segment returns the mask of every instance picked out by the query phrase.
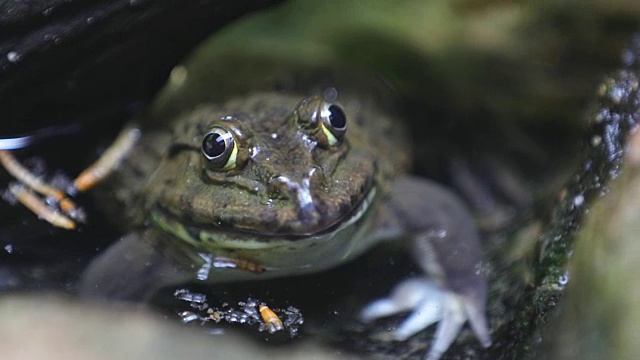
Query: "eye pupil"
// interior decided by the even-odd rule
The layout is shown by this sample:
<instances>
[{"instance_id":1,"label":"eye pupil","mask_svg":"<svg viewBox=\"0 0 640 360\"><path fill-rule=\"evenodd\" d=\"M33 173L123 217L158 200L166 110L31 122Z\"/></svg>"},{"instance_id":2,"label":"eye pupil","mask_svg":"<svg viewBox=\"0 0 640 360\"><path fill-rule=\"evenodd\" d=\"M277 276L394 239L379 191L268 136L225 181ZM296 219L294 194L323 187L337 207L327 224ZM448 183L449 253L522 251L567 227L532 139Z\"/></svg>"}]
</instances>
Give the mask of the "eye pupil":
<instances>
[{"instance_id":1,"label":"eye pupil","mask_svg":"<svg viewBox=\"0 0 640 360\"><path fill-rule=\"evenodd\" d=\"M330 123L334 128L341 129L345 127L346 125L346 117L343 111L340 107L335 105L332 105L328 107L329 113L329 119Z\"/></svg>"},{"instance_id":2,"label":"eye pupil","mask_svg":"<svg viewBox=\"0 0 640 360\"><path fill-rule=\"evenodd\" d=\"M205 136L203 143L203 152L210 157L217 157L223 154L226 147L224 139L220 134L216 133L210 133Z\"/></svg>"}]
</instances>

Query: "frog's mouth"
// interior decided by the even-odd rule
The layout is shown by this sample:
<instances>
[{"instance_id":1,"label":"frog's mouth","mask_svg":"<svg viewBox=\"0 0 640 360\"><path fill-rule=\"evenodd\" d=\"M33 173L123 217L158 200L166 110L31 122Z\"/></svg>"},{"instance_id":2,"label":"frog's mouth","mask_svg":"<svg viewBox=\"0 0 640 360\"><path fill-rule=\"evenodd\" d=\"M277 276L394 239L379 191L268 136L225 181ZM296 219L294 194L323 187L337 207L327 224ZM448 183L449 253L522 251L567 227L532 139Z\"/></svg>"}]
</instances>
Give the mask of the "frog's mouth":
<instances>
[{"instance_id":1,"label":"frog's mouth","mask_svg":"<svg viewBox=\"0 0 640 360\"><path fill-rule=\"evenodd\" d=\"M199 248L203 247L235 249L256 249L280 246L283 242L288 243L311 239L318 241L335 237L339 233L348 228L358 225L366 219L371 212L372 205L377 198L378 190L374 183L363 198L352 210L320 230L307 233L271 233L251 231L245 229L231 228L224 228L209 224L195 223L187 219L177 216L158 204L151 210L151 220L163 230Z\"/></svg>"}]
</instances>

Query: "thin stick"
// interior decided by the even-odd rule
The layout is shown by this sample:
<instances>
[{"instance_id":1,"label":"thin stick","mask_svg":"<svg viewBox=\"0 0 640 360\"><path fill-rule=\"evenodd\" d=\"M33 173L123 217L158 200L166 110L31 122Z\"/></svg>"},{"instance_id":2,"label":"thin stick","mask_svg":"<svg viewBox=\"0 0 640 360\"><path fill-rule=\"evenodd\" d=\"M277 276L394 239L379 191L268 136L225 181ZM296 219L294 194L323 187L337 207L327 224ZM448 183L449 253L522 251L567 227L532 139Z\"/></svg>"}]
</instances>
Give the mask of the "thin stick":
<instances>
[{"instance_id":1,"label":"thin stick","mask_svg":"<svg viewBox=\"0 0 640 360\"><path fill-rule=\"evenodd\" d=\"M16 199L41 218L56 226L68 229L74 229L77 225L73 220L84 222L84 212L61 190L48 184L27 169L7 150L0 150L0 164L16 179L25 185L12 184L9 189ZM131 150L141 135L137 128L127 128L120 133L112 145L105 151L101 157L75 179L72 187L68 190L70 194L87 191L92 188L111 173ZM56 202L62 212L68 216L64 215L35 195L32 190Z\"/></svg>"},{"instance_id":2,"label":"thin stick","mask_svg":"<svg viewBox=\"0 0 640 360\"><path fill-rule=\"evenodd\" d=\"M114 142L102 155L99 159L81 173L74 181L73 187L79 192L83 192L92 188L111 173L121 162L134 146L140 136L140 131L136 128L127 128L120 133Z\"/></svg>"},{"instance_id":3,"label":"thin stick","mask_svg":"<svg viewBox=\"0 0 640 360\"><path fill-rule=\"evenodd\" d=\"M71 230L76 229L76 223L72 220L49 206L41 199L23 185L14 183L9 186L9 190L14 197L22 204L34 213L40 218L55 226Z\"/></svg>"},{"instance_id":4,"label":"thin stick","mask_svg":"<svg viewBox=\"0 0 640 360\"><path fill-rule=\"evenodd\" d=\"M69 199L67 199L64 192L46 183L32 173L26 168L12 155L10 151L4 150L0 150L0 162L11 175L32 190L45 196L53 199L60 204L63 211L68 214L77 210L77 206Z\"/></svg>"}]
</instances>

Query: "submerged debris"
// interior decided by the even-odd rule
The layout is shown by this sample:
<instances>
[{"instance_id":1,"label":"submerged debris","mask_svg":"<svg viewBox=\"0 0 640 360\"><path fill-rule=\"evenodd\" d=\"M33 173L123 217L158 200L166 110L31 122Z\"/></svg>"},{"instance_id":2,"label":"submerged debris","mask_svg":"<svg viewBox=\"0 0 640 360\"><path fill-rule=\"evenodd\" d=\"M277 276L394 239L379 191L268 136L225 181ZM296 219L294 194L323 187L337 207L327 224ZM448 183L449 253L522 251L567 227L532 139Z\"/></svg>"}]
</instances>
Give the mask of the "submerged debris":
<instances>
[{"instance_id":1,"label":"submerged debris","mask_svg":"<svg viewBox=\"0 0 640 360\"><path fill-rule=\"evenodd\" d=\"M237 307L230 306L228 303L223 303L219 306L213 307L209 306L207 302L207 296L204 294L193 292L187 289L179 289L174 292L174 297L179 300L189 304L193 311L183 311L178 313L184 324L199 321L203 324L212 322L216 323L225 322L231 324L240 324L252 326L257 325L258 332L265 332L274 333L281 330L287 330L291 338L297 336L299 332L299 327L304 323L304 319L299 309L292 306L285 308L273 308L269 307L263 302L256 299L249 298L245 301L237 301Z\"/></svg>"}]
</instances>

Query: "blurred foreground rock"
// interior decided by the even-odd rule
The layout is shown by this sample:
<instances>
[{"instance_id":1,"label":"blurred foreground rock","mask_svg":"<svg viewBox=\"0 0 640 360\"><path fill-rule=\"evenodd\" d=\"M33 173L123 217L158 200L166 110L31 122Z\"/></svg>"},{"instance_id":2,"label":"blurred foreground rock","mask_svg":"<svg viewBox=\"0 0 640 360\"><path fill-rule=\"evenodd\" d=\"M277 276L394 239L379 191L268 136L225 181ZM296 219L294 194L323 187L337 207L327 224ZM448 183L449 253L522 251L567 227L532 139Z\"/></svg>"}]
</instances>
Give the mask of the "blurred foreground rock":
<instances>
[{"instance_id":1,"label":"blurred foreground rock","mask_svg":"<svg viewBox=\"0 0 640 360\"><path fill-rule=\"evenodd\" d=\"M334 351L330 352L308 343L300 343L284 347L274 347L250 341L238 334L227 333L222 336L210 336L178 324L174 321L163 320L143 307L127 307L123 305L111 305L107 307L82 303L57 296L40 294L40 296L11 296L0 299L0 353L3 359L20 360L37 360L41 359L56 360L112 360L135 359L139 360L198 359L224 359L228 360L253 359L314 359L319 360L356 359Z\"/></svg>"}]
</instances>

